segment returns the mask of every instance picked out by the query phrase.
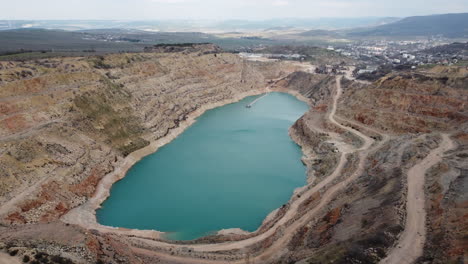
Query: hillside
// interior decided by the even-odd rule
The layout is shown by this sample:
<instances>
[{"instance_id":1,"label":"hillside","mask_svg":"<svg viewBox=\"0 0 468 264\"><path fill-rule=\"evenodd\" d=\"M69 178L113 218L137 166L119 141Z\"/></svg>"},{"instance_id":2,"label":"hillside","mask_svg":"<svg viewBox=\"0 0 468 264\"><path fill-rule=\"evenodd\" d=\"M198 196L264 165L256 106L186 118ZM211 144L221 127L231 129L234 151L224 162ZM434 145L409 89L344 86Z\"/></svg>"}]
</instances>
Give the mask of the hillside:
<instances>
[{"instance_id":1,"label":"hillside","mask_svg":"<svg viewBox=\"0 0 468 264\"><path fill-rule=\"evenodd\" d=\"M351 58L344 56L339 53L322 48L319 47L300 45L295 46L291 45L276 45L268 47L257 49L254 51L258 53L269 54L299 54L305 56L305 60L315 65L320 65L327 64L334 65L342 63L350 64L354 62Z\"/></svg>"},{"instance_id":2,"label":"hillside","mask_svg":"<svg viewBox=\"0 0 468 264\"><path fill-rule=\"evenodd\" d=\"M196 32L150 32L137 30L103 29L76 31L50 30L37 28L28 29L0 30L0 56L4 53L19 52L23 50L30 51L65 52L83 53L77 55L85 55L91 53L98 54L122 52L142 52L144 47L149 45L167 43L173 44L178 43L204 43L208 42L217 44L226 50L233 50L244 47L249 47L262 44L267 45L274 44L271 40L258 38L254 39L240 38L220 38L214 35Z\"/></svg>"},{"instance_id":3,"label":"hillside","mask_svg":"<svg viewBox=\"0 0 468 264\"><path fill-rule=\"evenodd\" d=\"M468 162L468 73L466 67L439 66L431 69L392 73L373 83L358 82L339 75L314 74L302 70L311 67L305 62L247 61L234 54L221 52L217 46L188 44L171 47L167 45L149 48L146 53L123 53L89 57L70 57L23 61L1 61L0 69L0 261L23 260L30 263L199 263L203 264L224 263L380 263L463 263L466 253ZM290 128L290 137L302 147L304 164L307 168L307 185L297 189L288 202L270 214L255 232L227 231L191 241L169 241L161 232L109 227L96 223L95 211L106 198L113 183L125 176L125 172L143 156L150 154L176 137L206 110L240 100L246 96L260 94L267 91L288 92L309 103L311 109Z\"/></svg>"},{"instance_id":4,"label":"hillside","mask_svg":"<svg viewBox=\"0 0 468 264\"><path fill-rule=\"evenodd\" d=\"M94 50L98 52L106 51L109 52L117 52L121 50L136 51L143 49L132 43L125 43L107 42L99 41L97 37L92 37L95 35L82 32L73 32L57 30L35 29L16 29L14 30L10 30L0 31L0 53L24 50L28 50L39 51L43 50L50 51L73 51Z\"/></svg>"},{"instance_id":5,"label":"hillside","mask_svg":"<svg viewBox=\"0 0 468 264\"><path fill-rule=\"evenodd\" d=\"M352 31L347 35L354 37L388 36L395 37L404 36L402 37L415 36L430 36L441 35L450 38L459 38L468 37L468 13L461 13L457 14L448 14L425 16L408 17L396 22L366 29Z\"/></svg>"},{"instance_id":6,"label":"hillside","mask_svg":"<svg viewBox=\"0 0 468 264\"><path fill-rule=\"evenodd\" d=\"M443 45L421 51L422 53L433 54L449 54L453 56L463 56L468 57L468 42L466 43L461 43L455 42L457 43L446 44L448 45Z\"/></svg>"}]
</instances>

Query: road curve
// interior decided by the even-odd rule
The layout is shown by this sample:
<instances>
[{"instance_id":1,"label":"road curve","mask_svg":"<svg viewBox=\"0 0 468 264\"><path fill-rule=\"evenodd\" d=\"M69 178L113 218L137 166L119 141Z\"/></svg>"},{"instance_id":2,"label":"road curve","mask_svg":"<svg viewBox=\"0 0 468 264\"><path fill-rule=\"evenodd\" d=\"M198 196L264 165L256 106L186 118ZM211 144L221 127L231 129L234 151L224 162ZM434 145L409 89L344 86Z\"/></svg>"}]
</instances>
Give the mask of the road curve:
<instances>
[{"instance_id":1,"label":"road curve","mask_svg":"<svg viewBox=\"0 0 468 264\"><path fill-rule=\"evenodd\" d=\"M406 219L405 228L396 246L390 250L386 258L379 263L384 264L410 264L423 254L423 249L426 237L426 230L425 226L426 222L425 199L424 187L425 181L425 175L428 169L429 169L441 161L443 157L443 153L456 147L448 134L442 134L442 141L437 148L432 150L423 160L411 168L407 173L408 189L407 193L406 210L407 214Z\"/></svg>"},{"instance_id":2,"label":"road curve","mask_svg":"<svg viewBox=\"0 0 468 264\"><path fill-rule=\"evenodd\" d=\"M356 151L366 150L370 148L374 141L373 139L365 135L359 131L354 129L350 127L345 126L336 121L335 118L337 107L338 101L342 94L341 82L342 76L337 76L336 79L336 94L333 98L333 102L329 117L328 117L331 122L342 129L346 130L355 134L364 140L364 144Z\"/></svg>"},{"instance_id":3,"label":"road curve","mask_svg":"<svg viewBox=\"0 0 468 264\"><path fill-rule=\"evenodd\" d=\"M273 258L286 247L296 230L305 224L330 202L337 194L341 190L345 188L363 172L366 158L369 153L383 145L388 140L383 140L373 147L374 140L353 128L342 125L336 121L334 117L336 113L337 105L339 99L342 93L340 81L342 77L336 77L336 92L333 98L331 111L327 117L333 124L362 138L364 144L360 148L347 151L341 154L339 162L334 172L319 183L303 193L300 198L293 201L290 208L282 218L271 228L265 232L256 236L244 240L213 244L177 245L159 241L148 240L143 238L135 238L133 239L153 246L164 248L172 248L189 247L195 252L202 252L209 253L246 248L269 237L290 220L298 213L299 205L306 199L327 185L333 182L337 177L341 175L346 159L348 153L359 152L359 165L355 172L345 180L329 187L323 194L318 205L306 214L301 217L288 226L283 231L284 235L277 240L267 249L258 255L249 259L249 261L257 261L264 262L269 259ZM176 257L160 252L154 252L155 255L163 259L191 263L192 258L184 257ZM198 259L196 263L213 263L213 261ZM236 261L231 261L228 263L245 263L245 259ZM140 253L152 254L148 251L138 250ZM217 263L225 263L218 260ZM137 250L134 246L132 250Z\"/></svg>"}]
</instances>

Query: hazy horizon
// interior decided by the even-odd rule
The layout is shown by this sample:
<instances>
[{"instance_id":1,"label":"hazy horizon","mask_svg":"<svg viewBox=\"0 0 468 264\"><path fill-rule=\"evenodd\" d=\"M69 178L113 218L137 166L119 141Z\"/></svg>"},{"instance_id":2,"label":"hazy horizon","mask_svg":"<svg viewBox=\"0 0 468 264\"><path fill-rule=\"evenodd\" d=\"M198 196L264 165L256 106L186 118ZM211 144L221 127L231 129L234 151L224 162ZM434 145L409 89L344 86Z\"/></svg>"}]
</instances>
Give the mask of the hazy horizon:
<instances>
[{"instance_id":1,"label":"hazy horizon","mask_svg":"<svg viewBox=\"0 0 468 264\"><path fill-rule=\"evenodd\" d=\"M37 18L22 18L8 19L0 18L0 21L97 21L95 22L102 21L118 22L147 21L149 22L154 21L173 21L177 22L190 21L211 22L234 21L254 21L285 20L308 20L347 19L372 19L395 18L402 18L416 16L435 16L439 15L452 14L464 14L468 13L468 12L435 13L419 15L405 16L342 16L318 17L320 16L312 17L282 17L260 18L225 18L227 19L219 18L160 18L128 19L114 19L110 18L106 19L93 19L79 18L65 19L59 18L55 19Z\"/></svg>"},{"instance_id":2,"label":"hazy horizon","mask_svg":"<svg viewBox=\"0 0 468 264\"><path fill-rule=\"evenodd\" d=\"M411 1L397 0L391 2L380 0L332 0L328 1L322 0L315 1L305 0L209 0L137 0L133 1L127 0L70 0L66 1L54 0L18 0L4 2L0 11L0 20L110 20L133 21L160 20L256 20L283 19L355 18L378 17L401 17L451 13L463 13L468 12L468 0L453 0L449 1L435 0L415 0Z\"/></svg>"}]
</instances>

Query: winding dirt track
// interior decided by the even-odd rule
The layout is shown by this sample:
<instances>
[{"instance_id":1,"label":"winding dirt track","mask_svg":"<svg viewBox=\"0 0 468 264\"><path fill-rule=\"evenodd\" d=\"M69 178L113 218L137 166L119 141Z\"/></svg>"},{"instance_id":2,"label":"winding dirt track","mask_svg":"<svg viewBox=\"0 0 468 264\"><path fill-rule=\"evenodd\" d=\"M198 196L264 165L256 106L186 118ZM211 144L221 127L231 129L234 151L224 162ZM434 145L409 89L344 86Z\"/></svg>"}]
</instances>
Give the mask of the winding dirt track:
<instances>
[{"instance_id":1,"label":"winding dirt track","mask_svg":"<svg viewBox=\"0 0 468 264\"><path fill-rule=\"evenodd\" d=\"M354 129L340 124L334 118L336 111L338 101L342 93L340 81L342 77L336 77L336 93L333 99L333 103L328 118L333 124L362 138L364 143L359 149L354 149L350 146L338 147L342 153L335 171L329 176L313 187L309 186L309 189L302 194L300 198L293 201L289 209L283 217L271 228L265 232L256 236L244 240L214 244L182 245L178 245L141 238L133 238L136 240L145 244L161 248L177 248L188 247L195 252L213 253L231 250L242 249L251 246L268 238L281 228L283 236L278 239L268 248L258 255L247 260L251 263L257 262L262 263L275 258L283 251L297 230L306 224L331 202L336 196L338 192L344 189L353 181L363 173L366 158L370 152L375 150L384 144L386 140L381 141L371 148L374 142L373 139ZM308 198L325 187L330 184L342 174L342 170L346 162L347 154L356 152L359 152L359 163L355 172L350 176L344 180L328 188L323 194L318 205L314 208L285 228L286 223L294 218L298 213L299 206ZM194 259L177 256L173 256L163 253L133 248L137 252L152 255L156 255L166 260L184 263L223 263L223 261L216 261L201 259ZM245 263L246 260L229 261L229 263Z\"/></svg>"},{"instance_id":2,"label":"winding dirt track","mask_svg":"<svg viewBox=\"0 0 468 264\"><path fill-rule=\"evenodd\" d=\"M137 237L128 237L128 239L151 246L168 250L181 250L188 247L194 252L212 254L220 257L228 256L227 252L231 250L241 250L262 242L268 239L277 233L282 234L272 244L257 255L244 259L242 253L237 253L237 260L212 260L174 255L164 252L159 252L137 247L130 247L133 251L140 254L157 256L168 262L187 263L262 263L276 259L287 250L287 246L297 230L307 224L325 210L330 203L340 192L344 190L363 173L368 155L379 148L388 141L389 136L373 129L341 118L335 118L338 102L342 94L341 82L342 76L337 76L336 81L336 92L332 99L332 105L327 118L333 125L350 132L362 139L363 145L357 148L344 142L337 134L330 132L330 136L341 154L335 170L331 174L316 185L311 184L305 187L300 197L292 201L284 216L265 232L243 240L222 243L206 244L183 245ZM443 153L455 148L455 144L448 134L442 134L442 140L438 147L432 150L427 157L412 167L407 173L408 183L408 190L406 200L406 219L405 228L394 248L390 249L387 257L379 263L386 264L411 264L423 253L423 249L426 238L426 218L424 185L426 172L443 159ZM0 207L0 215L5 214L19 201L49 178L44 179L27 189L18 196ZM356 170L349 176L341 179L348 155L357 153L359 160ZM318 192L321 193L319 203L299 218L301 204ZM356 129L341 124L336 119L348 122L355 125L360 126L382 136L382 140L378 142ZM0 263L20 263L20 261L0 252ZM0 141L11 137L0 137ZM270 85L265 89L270 92ZM57 122L61 120L53 120L49 122ZM24 134L30 133L28 129Z\"/></svg>"},{"instance_id":3,"label":"winding dirt track","mask_svg":"<svg viewBox=\"0 0 468 264\"><path fill-rule=\"evenodd\" d=\"M414 262L417 258L423 254L423 249L426 237L426 222L425 195L424 191L425 175L428 169L440 162L443 157L443 153L456 147L448 134L447 134L442 134L442 141L438 147L430 152L428 156L409 170L407 175L408 181L408 186L406 210L407 214L405 228L401 235L397 245L389 251L388 256L379 263L384 264L409 264Z\"/></svg>"},{"instance_id":4,"label":"winding dirt track","mask_svg":"<svg viewBox=\"0 0 468 264\"><path fill-rule=\"evenodd\" d=\"M167 262L184 263L263 263L277 259L285 252L296 231L308 223L324 210L336 196L363 173L368 155L379 148L389 140L389 136L373 129L351 121L335 117L339 100L342 94L341 81L342 76L337 76L336 81L336 90L332 100L332 104L327 118L329 122L343 130L351 132L362 139L363 144L358 148L344 142L337 133L329 133L331 140L339 150L341 155L335 169L331 174L316 185L311 184L303 188L300 197L292 201L284 216L265 232L243 240L220 243L187 245L175 244L168 242L154 240L137 236L127 238L140 244L163 249L165 251L155 251L137 247L130 247L134 252L143 255L156 256ZM425 224L426 219L424 190L425 174L427 170L442 160L443 153L455 147L454 143L447 134L442 134L442 141L438 147L430 152L428 156L408 171L407 215L405 227L396 246L390 250L387 257L380 262L384 264L411 264L422 254L426 235ZM269 246L255 256L249 257L242 253L226 254L232 250L242 250L267 240L277 233L282 234ZM359 160L356 170L348 177L340 179L348 156L353 153L357 153ZM320 193L320 201L316 206L301 216L299 209L302 204L316 193ZM204 259L193 256L170 255L170 251L182 251L185 247L195 253L217 256L217 260ZM358 130L340 123L336 119L351 125L357 126L382 136L382 141L376 141ZM0 256L0 264L7 256ZM234 258L229 260L230 255Z\"/></svg>"}]
</instances>

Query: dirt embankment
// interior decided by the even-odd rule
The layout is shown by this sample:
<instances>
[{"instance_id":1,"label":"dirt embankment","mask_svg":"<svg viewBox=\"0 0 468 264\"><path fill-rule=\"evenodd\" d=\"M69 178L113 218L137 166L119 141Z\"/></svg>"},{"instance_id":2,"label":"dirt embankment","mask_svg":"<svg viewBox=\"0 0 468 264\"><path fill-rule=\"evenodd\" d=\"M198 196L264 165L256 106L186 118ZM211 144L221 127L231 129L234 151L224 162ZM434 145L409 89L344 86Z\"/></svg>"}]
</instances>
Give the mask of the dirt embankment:
<instances>
[{"instance_id":1,"label":"dirt embankment","mask_svg":"<svg viewBox=\"0 0 468 264\"><path fill-rule=\"evenodd\" d=\"M0 227L0 248L7 252L58 263L68 260L78 263L153 263L157 262L180 263L293 263L378 263L405 237L405 224L411 217L406 210L414 187L408 179L414 167L441 147L439 133L450 133L458 147L430 169L425 179L427 238L421 260L439 263L463 260L467 248L463 229L466 211L466 148L468 140L466 74L450 69L416 74L412 73L390 75L373 84L364 84L324 75L296 72L297 65L285 63L247 62L232 54L196 50L191 52L119 54L90 58L67 58L43 60L34 62L0 62L0 213L2 220ZM141 231L89 229L81 227L80 214L76 214L77 225L66 224L57 220L72 209L84 204L92 204L90 212L99 204L107 189L140 157L153 151L179 133L207 108L234 101L246 95L260 93L266 86L271 90L288 91L309 102L311 109L291 128L290 135L303 149L309 177L309 186L298 189L288 204L278 210L257 232L249 234L220 235L181 245L159 240L157 233L152 237Z\"/></svg>"},{"instance_id":2,"label":"dirt embankment","mask_svg":"<svg viewBox=\"0 0 468 264\"><path fill-rule=\"evenodd\" d=\"M418 258L418 263L446 263L450 262L461 263L466 262L466 239L463 231L466 224L465 218L467 202L464 172L468 160L466 155L468 119L466 81L468 76L457 69L443 69L438 68L436 72L390 75L374 84L364 84L342 80L344 94L339 104L338 111L339 120L379 139L378 132L388 134L392 140L375 154L368 158L368 167L360 179L349 186L349 190L331 204L329 214L305 227L299 232L291 245L295 252L288 255L285 260L298 260L306 257L306 263L376 263L385 258L391 248L405 248L404 241L409 241L409 252L396 254L401 258L413 261ZM447 132L453 135L452 140L456 141L458 146L456 150L444 154L445 149L439 153L437 162L426 168L426 191L425 200L420 190L417 199L410 199L414 194L407 197L408 189L415 190L413 184L409 186L407 177L414 166L418 164L442 142L438 139L438 132ZM411 227L405 228L405 222L414 217L407 213L407 203L425 202L424 208L413 212L419 215L427 213L426 217L419 217L418 228L426 231L426 241L415 239L424 235L421 230L409 239L406 233L416 231ZM339 215L339 221L329 219L331 215ZM420 223L423 218L427 226Z\"/></svg>"},{"instance_id":3,"label":"dirt embankment","mask_svg":"<svg viewBox=\"0 0 468 264\"><path fill-rule=\"evenodd\" d=\"M296 70L297 66L287 63L261 63L244 61L235 54L211 52L196 52L171 53L118 54L102 57L80 58L65 58L23 62L2 62L0 70L0 139L2 147L0 152L0 213L3 224L11 227L18 226L18 230L39 222L38 230L45 223L54 223L71 209L83 204L93 195L104 176L129 164L136 150L145 149L144 153L149 153L169 139L168 135L179 133L207 108L239 100L244 96L261 93L271 80L281 78ZM36 238L29 242L19 239L6 247L18 246L35 247L40 243ZM86 244L82 248L83 253L93 249Z\"/></svg>"},{"instance_id":4,"label":"dirt embankment","mask_svg":"<svg viewBox=\"0 0 468 264\"><path fill-rule=\"evenodd\" d=\"M167 135L187 119L191 113L198 112L206 105L237 100L239 96L258 93L267 86L268 81L292 72L297 67L275 63L248 63L233 54L221 53L206 54L198 51L186 54L178 53L115 54L102 57L80 58L65 58L23 62L3 62L0 71L0 145L0 213L5 224L21 224L53 221L69 210L81 204L96 191L96 186L104 176L119 167L130 153L143 148Z\"/></svg>"},{"instance_id":5,"label":"dirt embankment","mask_svg":"<svg viewBox=\"0 0 468 264\"><path fill-rule=\"evenodd\" d=\"M468 84L468 78L455 76L422 75L422 73L405 74L391 74L370 85L363 85L351 82L344 82L345 97L338 111L339 115L367 126L374 127L390 133L404 134L409 133L429 133L433 131L450 131L455 128L467 131L468 118L466 114L468 110L468 95L466 91Z\"/></svg>"}]
</instances>

